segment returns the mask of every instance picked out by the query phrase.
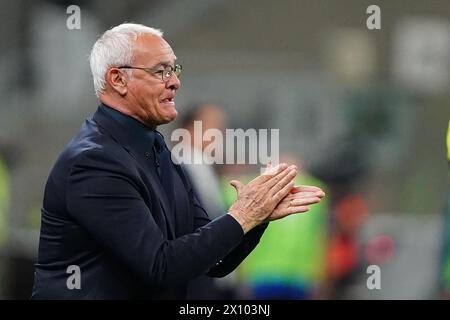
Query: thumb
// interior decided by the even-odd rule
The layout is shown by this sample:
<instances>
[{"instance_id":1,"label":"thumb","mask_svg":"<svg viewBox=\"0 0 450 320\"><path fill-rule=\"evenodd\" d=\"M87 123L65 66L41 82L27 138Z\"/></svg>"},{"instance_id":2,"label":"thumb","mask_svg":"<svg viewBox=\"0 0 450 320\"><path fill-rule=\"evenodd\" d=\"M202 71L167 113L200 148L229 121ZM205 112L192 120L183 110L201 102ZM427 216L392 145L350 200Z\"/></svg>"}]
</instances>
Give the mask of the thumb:
<instances>
[{"instance_id":1,"label":"thumb","mask_svg":"<svg viewBox=\"0 0 450 320\"><path fill-rule=\"evenodd\" d=\"M240 181L236 180L232 180L231 182L230 180L230 185L234 187L237 193L238 196L244 186Z\"/></svg>"}]
</instances>

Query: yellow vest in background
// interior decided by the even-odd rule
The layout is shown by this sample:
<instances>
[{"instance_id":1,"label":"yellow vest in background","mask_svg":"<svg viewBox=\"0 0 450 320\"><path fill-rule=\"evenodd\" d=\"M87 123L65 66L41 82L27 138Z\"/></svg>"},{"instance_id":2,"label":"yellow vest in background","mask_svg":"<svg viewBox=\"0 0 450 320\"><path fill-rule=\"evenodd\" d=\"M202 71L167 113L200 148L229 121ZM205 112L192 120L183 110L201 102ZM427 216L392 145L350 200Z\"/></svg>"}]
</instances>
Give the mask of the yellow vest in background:
<instances>
[{"instance_id":1,"label":"yellow vest in background","mask_svg":"<svg viewBox=\"0 0 450 320\"><path fill-rule=\"evenodd\" d=\"M0 247L3 246L6 239L7 231L8 214L10 198L10 183L8 170L6 165L4 161L0 157Z\"/></svg>"},{"instance_id":2,"label":"yellow vest in background","mask_svg":"<svg viewBox=\"0 0 450 320\"><path fill-rule=\"evenodd\" d=\"M447 133L447 154L448 160L450 163L450 119L449 122Z\"/></svg>"}]
</instances>

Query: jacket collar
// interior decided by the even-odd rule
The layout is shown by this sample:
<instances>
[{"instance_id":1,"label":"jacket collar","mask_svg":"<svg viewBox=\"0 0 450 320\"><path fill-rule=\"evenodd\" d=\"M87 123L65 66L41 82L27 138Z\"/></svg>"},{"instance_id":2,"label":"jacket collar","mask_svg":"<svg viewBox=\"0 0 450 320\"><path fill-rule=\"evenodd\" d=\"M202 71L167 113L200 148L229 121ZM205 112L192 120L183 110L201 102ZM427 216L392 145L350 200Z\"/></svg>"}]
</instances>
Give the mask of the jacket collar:
<instances>
[{"instance_id":1,"label":"jacket collar","mask_svg":"<svg viewBox=\"0 0 450 320\"><path fill-rule=\"evenodd\" d=\"M115 132L120 134L119 131L121 131L121 133L127 135L124 137L130 143L131 141L131 147L137 152L144 155L148 152L151 152L154 145L155 139L156 134L158 134L156 130L147 127L143 124L137 120L118 111L104 104L100 104L98 111L108 117L113 119L119 126Z\"/></svg>"},{"instance_id":2,"label":"jacket collar","mask_svg":"<svg viewBox=\"0 0 450 320\"><path fill-rule=\"evenodd\" d=\"M134 157L142 169L149 178L150 183L151 183L165 213L165 217L167 222L168 230L174 237L174 226L171 217L172 215L170 211L169 200L166 195L159 178L154 170L149 170L149 163L154 155L153 150L156 131L145 126L138 121L115 110L101 103L93 116L93 120L101 127L105 130L129 153Z\"/></svg>"}]
</instances>

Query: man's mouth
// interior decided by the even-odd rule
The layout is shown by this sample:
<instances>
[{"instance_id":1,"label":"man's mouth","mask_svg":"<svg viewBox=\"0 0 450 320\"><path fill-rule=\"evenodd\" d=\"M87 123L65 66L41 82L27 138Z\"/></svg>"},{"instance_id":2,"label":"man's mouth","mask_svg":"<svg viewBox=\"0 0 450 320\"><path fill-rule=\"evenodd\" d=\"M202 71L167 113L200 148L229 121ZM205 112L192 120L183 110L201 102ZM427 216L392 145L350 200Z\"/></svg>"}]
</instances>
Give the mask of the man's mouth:
<instances>
[{"instance_id":1,"label":"man's mouth","mask_svg":"<svg viewBox=\"0 0 450 320\"><path fill-rule=\"evenodd\" d=\"M174 102L174 98L165 98L167 99L163 99L162 102L162 103L167 104L174 104L172 105L176 104Z\"/></svg>"}]
</instances>

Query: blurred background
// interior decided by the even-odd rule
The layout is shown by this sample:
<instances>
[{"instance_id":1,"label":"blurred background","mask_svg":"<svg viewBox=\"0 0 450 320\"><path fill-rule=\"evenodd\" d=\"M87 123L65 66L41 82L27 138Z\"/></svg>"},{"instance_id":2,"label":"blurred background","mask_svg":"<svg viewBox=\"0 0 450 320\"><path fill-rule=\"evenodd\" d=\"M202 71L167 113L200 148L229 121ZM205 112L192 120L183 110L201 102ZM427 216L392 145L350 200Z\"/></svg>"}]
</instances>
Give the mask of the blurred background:
<instances>
[{"instance_id":1,"label":"blurred background","mask_svg":"<svg viewBox=\"0 0 450 320\"><path fill-rule=\"evenodd\" d=\"M103 31L123 22L135 22L162 29L183 67L182 87L177 96L180 120L161 128L168 142L172 130L181 126L188 128L196 118L214 128L280 128L280 158L302 165L299 183L320 185L327 193L326 200L306 214L271 223L259 246L234 273L222 280L199 279L191 293L192 298L269 299L437 299L450 297L449 186L448 152L446 144L450 113L450 2L446 0L367 1L363 0L328 1L322 0L217 0L177 1L131 0L126 1L2 0L0 7L0 299L26 299L30 297L37 251L43 190L49 172L59 152L97 107L88 61L89 50ZM258 174L259 167L237 165L219 165L208 168L215 195L202 194L205 205L211 206L211 217L225 213L235 193L226 182L236 176L246 182ZM381 8L381 30L368 30L366 8L374 3ZM74 4L80 7L81 29L67 29L67 7ZM370 290L367 286L369 265L380 266L381 289ZM190 168L193 181L201 179L198 168Z\"/></svg>"}]
</instances>

